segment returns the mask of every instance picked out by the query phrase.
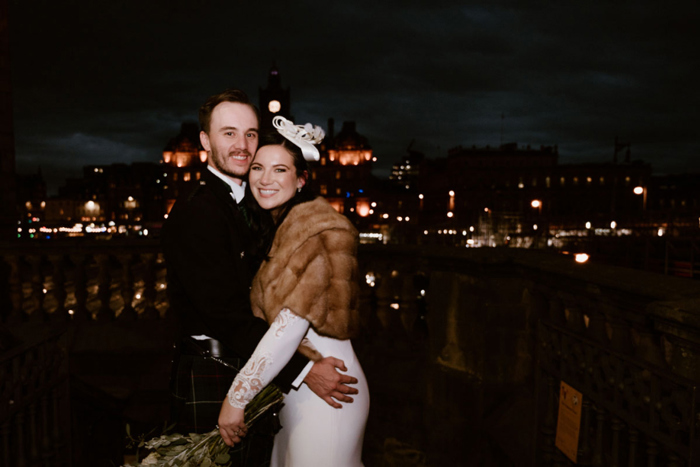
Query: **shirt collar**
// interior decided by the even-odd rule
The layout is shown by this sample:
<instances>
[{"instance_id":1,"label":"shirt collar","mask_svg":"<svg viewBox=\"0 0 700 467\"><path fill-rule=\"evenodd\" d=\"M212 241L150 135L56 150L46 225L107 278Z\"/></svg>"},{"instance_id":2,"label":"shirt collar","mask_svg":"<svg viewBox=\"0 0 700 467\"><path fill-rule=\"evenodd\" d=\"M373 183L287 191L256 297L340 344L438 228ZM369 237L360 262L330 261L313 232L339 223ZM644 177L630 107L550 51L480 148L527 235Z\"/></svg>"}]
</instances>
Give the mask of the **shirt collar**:
<instances>
[{"instance_id":1,"label":"shirt collar","mask_svg":"<svg viewBox=\"0 0 700 467\"><path fill-rule=\"evenodd\" d=\"M223 174L212 166L207 166L208 170L213 174L229 185L231 188L232 195L236 203L240 203L245 195L246 182L242 181L241 185L239 185Z\"/></svg>"}]
</instances>

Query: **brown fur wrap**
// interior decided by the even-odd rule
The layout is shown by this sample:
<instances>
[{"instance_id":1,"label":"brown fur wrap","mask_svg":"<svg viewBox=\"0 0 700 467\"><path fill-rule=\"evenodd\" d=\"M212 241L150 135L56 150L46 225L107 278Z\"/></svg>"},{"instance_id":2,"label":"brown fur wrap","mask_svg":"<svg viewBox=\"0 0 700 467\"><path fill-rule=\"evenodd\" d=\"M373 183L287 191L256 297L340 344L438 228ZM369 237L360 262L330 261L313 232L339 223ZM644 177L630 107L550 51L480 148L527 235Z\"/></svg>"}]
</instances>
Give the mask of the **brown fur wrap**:
<instances>
[{"instance_id":1,"label":"brown fur wrap","mask_svg":"<svg viewBox=\"0 0 700 467\"><path fill-rule=\"evenodd\" d=\"M346 217L338 213L324 198L319 197L314 200L293 207L277 230L269 255L269 259L263 263L253 281L251 289L251 301L253 313L271 324L283 308L288 308L296 314L308 320L318 334L343 339L354 337L359 331L357 265L358 232ZM317 361L322 356L302 344L299 350L308 357Z\"/></svg>"}]
</instances>

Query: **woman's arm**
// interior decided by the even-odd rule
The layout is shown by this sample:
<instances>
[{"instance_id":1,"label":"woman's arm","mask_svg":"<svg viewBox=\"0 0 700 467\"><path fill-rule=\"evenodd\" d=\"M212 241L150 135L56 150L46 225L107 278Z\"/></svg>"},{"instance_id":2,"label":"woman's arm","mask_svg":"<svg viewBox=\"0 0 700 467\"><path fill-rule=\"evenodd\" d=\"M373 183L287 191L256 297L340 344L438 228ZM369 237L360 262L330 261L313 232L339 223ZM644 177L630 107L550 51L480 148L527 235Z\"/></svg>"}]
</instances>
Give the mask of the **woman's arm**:
<instances>
[{"instance_id":1,"label":"woman's arm","mask_svg":"<svg viewBox=\"0 0 700 467\"><path fill-rule=\"evenodd\" d=\"M269 384L293 356L309 328L309 322L285 308L277 316L246 364L239 372L234 380L228 393L228 398L223 403L219 418L219 427L223 440L230 446L234 444L236 438L245 433L246 428L243 419L245 406L268 384Z\"/></svg>"}]
</instances>

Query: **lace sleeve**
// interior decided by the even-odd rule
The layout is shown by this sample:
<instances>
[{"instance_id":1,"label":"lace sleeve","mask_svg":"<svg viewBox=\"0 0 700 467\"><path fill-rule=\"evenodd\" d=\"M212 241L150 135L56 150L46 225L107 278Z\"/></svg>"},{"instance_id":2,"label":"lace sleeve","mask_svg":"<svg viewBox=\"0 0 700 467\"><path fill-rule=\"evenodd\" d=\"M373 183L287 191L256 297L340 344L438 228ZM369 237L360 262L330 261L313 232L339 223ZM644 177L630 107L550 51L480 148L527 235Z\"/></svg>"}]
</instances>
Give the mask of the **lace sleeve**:
<instances>
[{"instance_id":1,"label":"lace sleeve","mask_svg":"<svg viewBox=\"0 0 700 467\"><path fill-rule=\"evenodd\" d=\"M233 407L244 408L281 370L289 361L294 354L309 328L309 322L285 308L279 313L267 332L263 337L245 366L241 369L234 380L228 393L228 401Z\"/></svg>"}]
</instances>

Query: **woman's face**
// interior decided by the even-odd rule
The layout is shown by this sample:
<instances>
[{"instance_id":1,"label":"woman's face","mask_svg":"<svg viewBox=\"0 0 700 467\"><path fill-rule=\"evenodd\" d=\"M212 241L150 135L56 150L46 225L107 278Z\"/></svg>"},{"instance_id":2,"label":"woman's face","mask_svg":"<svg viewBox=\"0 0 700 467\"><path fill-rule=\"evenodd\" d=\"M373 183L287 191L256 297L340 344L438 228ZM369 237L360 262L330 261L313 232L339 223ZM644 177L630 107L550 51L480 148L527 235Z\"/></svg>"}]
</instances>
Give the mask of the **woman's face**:
<instances>
[{"instance_id":1,"label":"woman's face","mask_svg":"<svg viewBox=\"0 0 700 467\"><path fill-rule=\"evenodd\" d=\"M294 196L298 188L304 186L306 180L302 177L298 177L292 156L284 147L277 145L269 145L261 147L256 153L249 172L249 182L252 194L263 209L271 211L272 216L276 219L283 205Z\"/></svg>"}]
</instances>

